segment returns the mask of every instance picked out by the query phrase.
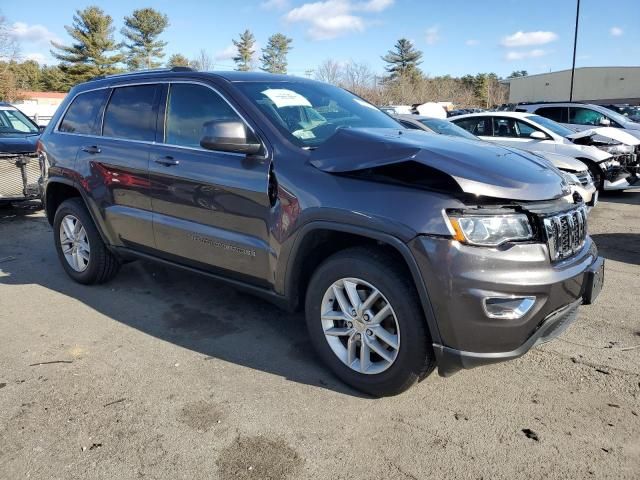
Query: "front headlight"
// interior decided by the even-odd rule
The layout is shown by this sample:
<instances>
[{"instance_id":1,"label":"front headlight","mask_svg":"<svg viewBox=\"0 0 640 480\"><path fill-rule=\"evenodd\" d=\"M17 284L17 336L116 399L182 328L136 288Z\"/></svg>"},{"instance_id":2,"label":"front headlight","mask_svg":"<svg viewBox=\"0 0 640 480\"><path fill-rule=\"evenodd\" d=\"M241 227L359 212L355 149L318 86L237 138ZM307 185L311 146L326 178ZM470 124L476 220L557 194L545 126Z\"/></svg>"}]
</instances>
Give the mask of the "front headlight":
<instances>
[{"instance_id":1,"label":"front headlight","mask_svg":"<svg viewBox=\"0 0 640 480\"><path fill-rule=\"evenodd\" d=\"M575 174L568 172L562 172L562 173L566 180L570 185L573 185L582 186L581 182Z\"/></svg>"},{"instance_id":2,"label":"front headlight","mask_svg":"<svg viewBox=\"0 0 640 480\"><path fill-rule=\"evenodd\" d=\"M454 238L461 242L473 245L484 246L498 246L508 241L522 241L529 240L533 238L532 228L526 215L522 214L496 215L467 215L449 214L448 217L454 233Z\"/></svg>"}]
</instances>

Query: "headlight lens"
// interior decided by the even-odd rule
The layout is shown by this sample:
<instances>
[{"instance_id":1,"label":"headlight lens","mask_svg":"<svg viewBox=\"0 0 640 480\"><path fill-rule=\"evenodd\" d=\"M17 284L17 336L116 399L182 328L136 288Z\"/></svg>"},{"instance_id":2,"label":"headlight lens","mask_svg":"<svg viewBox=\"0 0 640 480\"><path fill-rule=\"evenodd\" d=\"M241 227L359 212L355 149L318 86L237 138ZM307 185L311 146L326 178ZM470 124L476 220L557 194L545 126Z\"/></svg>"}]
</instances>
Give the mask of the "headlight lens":
<instances>
[{"instance_id":1,"label":"headlight lens","mask_svg":"<svg viewBox=\"0 0 640 480\"><path fill-rule=\"evenodd\" d=\"M570 185L575 185L580 186L582 185L580 181L576 175L572 173L566 172L562 172L564 177Z\"/></svg>"},{"instance_id":2,"label":"headlight lens","mask_svg":"<svg viewBox=\"0 0 640 480\"><path fill-rule=\"evenodd\" d=\"M533 238L533 233L527 216L523 214L501 215L458 215L450 214L449 219L454 232L454 238L464 243L481 246L498 246L508 241L521 241L528 240Z\"/></svg>"}]
</instances>

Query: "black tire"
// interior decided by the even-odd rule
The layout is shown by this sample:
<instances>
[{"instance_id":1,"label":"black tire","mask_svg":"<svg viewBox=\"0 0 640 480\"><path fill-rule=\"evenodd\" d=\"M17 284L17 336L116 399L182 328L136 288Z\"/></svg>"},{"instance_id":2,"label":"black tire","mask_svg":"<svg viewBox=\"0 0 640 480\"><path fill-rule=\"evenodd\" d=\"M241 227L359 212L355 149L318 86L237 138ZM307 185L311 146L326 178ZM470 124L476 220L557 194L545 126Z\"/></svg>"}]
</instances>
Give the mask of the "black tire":
<instances>
[{"instance_id":1,"label":"black tire","mask_svg":"<svg viewBox=\"0 0 640 480\"><path fill-rule=\"evenodd\" d=\"M585 163L589 170L593 178L596 189L600 192L604 192L604 175L602 169L594 162L589 160L583 159L578 159Z\"/></svg>"},{"instance_id":2,"label":"black tire","mask_svg":"<svg viewBox=\"0 0 640 480\"><path fill-rule=\"evenodd\" d=\"M75 281L82 284L97 284L104 283L112 279L117 273L120 267L120 261L105 245L94 223L83 202L80 198L73 198L63 201L56 211L53 224L54 240L58 257L67 274ZM66 259L61 246L60 233L61 223L64 217L70 214L77 218L85 229L90 247L89 259L85 270L80 272L73 269Z\"/></svg>"},{"instance_id":3,"label":"black tire","mask_svg":"<svg viewBox=\"0 0 640 480\"><path fill-rule=\"evenodd\" d=\"M311 278L307 291L305 304L307 326L312 343L322 359L337 376L352 387L376 397L396 395L406 390L433 371L436 363L431 340L415 287L409 273L398 265L398 261L381 251L373 248L357 247L339 252L331 256L318 267ZM321 310L324 294L338 279L353 277L366 281L377 288L391 305L396 315L400 331L400 345L395 360L388 369L376 374L366 374L355 371L340 360L328 344L321 323Z\"/></svg>"}]
</instances>

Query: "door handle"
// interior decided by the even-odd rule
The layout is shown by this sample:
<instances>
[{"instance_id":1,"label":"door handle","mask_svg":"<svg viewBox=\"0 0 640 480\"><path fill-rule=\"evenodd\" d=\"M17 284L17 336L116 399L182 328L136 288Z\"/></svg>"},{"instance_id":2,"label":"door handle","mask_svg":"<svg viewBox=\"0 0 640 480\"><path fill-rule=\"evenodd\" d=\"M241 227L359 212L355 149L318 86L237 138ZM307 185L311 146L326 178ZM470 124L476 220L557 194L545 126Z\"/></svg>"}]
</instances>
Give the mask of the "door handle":
<instances>
[{"instance_id":1,"label":"door handle","mask_svg":"<svg viewBox=\"0 0 640 480\"><path fill-rule=\"evenodd\" d=\"M80 149L84 152L91 154L96 154L101 153L101 149L96 145L92 145L90 146L84 146Z\"/></svg>"},{"instance_id":2,"label":"door handle","mask_svg":"<svg viewBox=\"0 0 640 480\"><path fill-rule=\"evenodd\" d=\"M179 164L179 161L175 159L171 156L167 156L163 157L155 158L154 162L166 166L174 166Z\"/></svg>"}]
</instances>

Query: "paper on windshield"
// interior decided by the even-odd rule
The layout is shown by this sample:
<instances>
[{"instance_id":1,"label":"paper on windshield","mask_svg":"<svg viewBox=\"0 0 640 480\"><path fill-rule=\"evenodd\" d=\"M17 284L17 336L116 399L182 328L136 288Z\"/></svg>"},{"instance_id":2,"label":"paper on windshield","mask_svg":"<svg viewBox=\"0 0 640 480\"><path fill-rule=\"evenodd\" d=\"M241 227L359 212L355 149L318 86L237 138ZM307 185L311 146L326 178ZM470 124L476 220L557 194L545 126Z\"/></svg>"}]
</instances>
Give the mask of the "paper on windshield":
<instances>
[{"instance_id":1,"label":"paper on windshield","mask_svg":"<svg viewBox=\"0 0 640 480\"><path fill-rule=\"evenodd\" d=\"M285 89L267 89L261 93L269 98L276 106L278 108L296 106L307 107L311 107L311 103L303 96L291 90Z\"/></svg>"}]
</instances>

